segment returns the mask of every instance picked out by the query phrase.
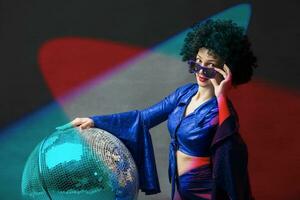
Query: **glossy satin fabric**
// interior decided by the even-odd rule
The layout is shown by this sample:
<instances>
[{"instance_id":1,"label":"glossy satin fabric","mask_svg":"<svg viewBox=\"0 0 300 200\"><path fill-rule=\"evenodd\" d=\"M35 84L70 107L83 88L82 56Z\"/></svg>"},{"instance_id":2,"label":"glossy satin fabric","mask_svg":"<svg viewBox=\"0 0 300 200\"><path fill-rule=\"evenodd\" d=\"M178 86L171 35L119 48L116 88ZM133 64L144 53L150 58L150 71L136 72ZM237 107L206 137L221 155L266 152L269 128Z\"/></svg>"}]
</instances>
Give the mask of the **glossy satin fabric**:
<instances>
[{"instance_id":1,"label":"glossy satin fabric","mask_svg":"<svg viewBox=\"0 0 300 200\"><path fill-rule=\"evenodd\" d=\"M185 110L191 99L198 91L198 84L194 84L189 87L187 92L180 98L176 107L170 114L168 120L168 128L170 133L171 139L169 157L169 180L172 185L172 193L171 195L173 200L175 192L175 184L177 181L178 176L177 171L177 166L176 151L178 150L186 154L193 156L199 156L204 157L210 156L210 146L215 133L217 127L217 123L213 123L213 120L218 117L218 106L217 101L215 96L203 103L191 113L184 117ZM216 122L218 120L214 120Z\"/></svg>"},{"instance_id":2,"label":"glossy satin fabric","mask_svg":"<svg viewBox=\"0 0 300 200\"><path fill-rule=\"evenodd\" d=\"M180 194L181 200L211 200L211 195L213 183L212 174L212 169L210 165L206 164L192 169L186 172L178 177L178 190Z\"/></svg>"},{"instance_id":3,"label":"glossy satin fabric","mask_svg":"<svg viewBox=\"0 0 300 200\"><path fill-rule=\"evenodd\" d=\"M198 89L198 85L193 85L190 89L185 95L181 97L177 106L169 116L168 121L168 127L172 141L176 138L178 146L178 149L182 152L191 156L198 156L205 157L210 156L210 145L214 136L217 126L218 110L218 106L217 101L215 96L208 100L204 102L191 113L184 117L185 110L191 99L196 93ZM213 123L213 118L214 120L215 123Z\"/></svg>"},{"instance_id":4,"label":"glossy satin fabric","mask_svg":"<svg viewBox=\"0 0 300 200\"><path fill-rule=\"evenodd\" d=\"M183 116L186 106L198 89L198 83L188 83L178 88L159 102L150 107L143 110L136 110L120 113L105 115L91 116L95 124L95 127L103 129L113 134L117 137L124 143L131 153L138 167L139 179L139 188L147 194L152 194L159 193L160 189L154 155L153 146L149 129L168 119L168 127L171 138L169 157L169 181L172 182L172 195L173 197L177 172L175 151L179 149L186 154L200 156L211 156L213 163L212 175L214 180L212 195L213 200L222 200L229 195L231 199L241 199L237 197L243 195L244 199L250 199L250 192L247 168L247 148L245 144L238 133L238 118L228 98L229 105L231 109L231 115L219 126L217 117L218 113L217 100L215 97L205 102L192 113L185 117ZM232 160L233 157L241 161ZM232 170L237 168L240 170ZM226 193L222 192L224 189Z\"/></svg>"}]
</instances>

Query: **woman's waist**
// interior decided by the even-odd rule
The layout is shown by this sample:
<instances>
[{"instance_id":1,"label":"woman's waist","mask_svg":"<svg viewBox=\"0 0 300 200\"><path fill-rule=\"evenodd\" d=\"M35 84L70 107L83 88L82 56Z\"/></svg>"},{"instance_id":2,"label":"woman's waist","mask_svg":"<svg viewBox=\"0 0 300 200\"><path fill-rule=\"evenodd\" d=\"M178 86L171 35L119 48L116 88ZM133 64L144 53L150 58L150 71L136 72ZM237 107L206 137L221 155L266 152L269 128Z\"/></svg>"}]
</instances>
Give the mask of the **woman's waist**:
<instances>
[{"instance_id":1,"label":"woman's waist","mask_svg":"<svg viewBox=\"0 0 300 200\"><path fill-rule=\"evenodd\" d=\"M208 156L202 157L188 155L178 150L177 150L176 154L177 158L177 163L178 173L179 175L185 172L200 166L206 165L210 164L210 157Z\"/></svg>"},{"instance_id":2,"label":"woman's waist","mask_svg":"<svg viewBox=\"0 0 300 200\"><path fill-rule=\"evenodd\" d=\"M205 164L209 164L210 162L210 156L195 156L189 155L179 150L176 151L177 161L180 161L186 163L198 165Z\"/></svg>"}]
</instances>

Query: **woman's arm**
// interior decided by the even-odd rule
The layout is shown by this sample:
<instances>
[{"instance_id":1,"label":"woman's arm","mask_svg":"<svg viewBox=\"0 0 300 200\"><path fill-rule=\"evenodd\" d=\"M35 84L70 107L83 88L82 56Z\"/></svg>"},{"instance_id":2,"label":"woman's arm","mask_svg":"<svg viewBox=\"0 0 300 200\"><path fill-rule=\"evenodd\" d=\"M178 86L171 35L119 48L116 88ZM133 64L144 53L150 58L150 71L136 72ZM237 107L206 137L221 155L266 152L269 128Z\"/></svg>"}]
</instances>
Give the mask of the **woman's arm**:
<instances>
[{"instance_id":1,"label":"woman's arm","mask_svg":"<svg viewBox=\"0 0 300 200\"><path fill-rule=\"evenodd\" d=\"M219 125L220 125L224 122L226 118L230 116L230 110L229 110L227 98L223 94L219 96L218 95L217 99L219 111Z\"/></svg>"},{"instance_id":2,"label":"woman's arm","mask_svg":"<svg viewBox=\"0 0 300 200\"><path fill-rule=\"evenodd\" d=\"M159 124L167 119L169 114L173 111L177 104L178 99L194 84L192 83L188 83L178 88L159 102L145 109L141 110L134 110L120 113L104 115L96 115L82 118L76 117L73 121L61 126L55 128L58 130L63 130L74 127L78 127L81 129L96 127L97 128L101 128L106 130L116 126L123 126L125 123L125 127L129 125L130 118L133 119L137 116L139 117L141 122L143 122L143 125L149 129Z\"/></svg>"},{"instance_id":3,"label":"woman's arm","mask_svg":"<svg viewBox=\"0 0 300 200\"><path fill-rule=\"evenodd\" d=\"M111 125L115 125L118 123L123 124L130 121L128 121L131 113L138 113L140 116L144 126L145 126L149 129L161 123L167 119L169 114L174 110L177 105L177 102L180 96L181 96L194 84L192 83L188 83L178 88L159 102L145 109L139 110L134 110L126 112L114 114L106 115L100 115L90 116L89 118L93 120L94 124L95 127L99 128L103 128L103 124L106 127L110 125L106 123L109 123L110 119L113 119L115 121L111 121Z\"/></svg>"}]
</instances>

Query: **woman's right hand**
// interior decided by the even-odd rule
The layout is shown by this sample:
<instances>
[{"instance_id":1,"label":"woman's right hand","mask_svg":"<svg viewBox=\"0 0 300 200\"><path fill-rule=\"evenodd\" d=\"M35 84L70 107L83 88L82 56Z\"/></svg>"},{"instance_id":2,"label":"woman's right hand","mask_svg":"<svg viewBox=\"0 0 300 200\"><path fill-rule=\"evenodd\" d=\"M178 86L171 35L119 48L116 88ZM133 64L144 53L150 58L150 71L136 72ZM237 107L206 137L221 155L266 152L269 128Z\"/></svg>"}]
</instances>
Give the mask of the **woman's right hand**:
<instances>
[{"instance_id":1,"label":"woman's right hand","mask_svg":"<svg viewBox=\"0 0 300 200\"><path fill-rule=\"evenodd\" d=\"M58 127L55 128L58 130L65 130L69 128L77 127L81 130L88 128L90 128L94 127L94 121L90 118L75 118L74 120L68 123Z\"/></svg>"}]
</instances>

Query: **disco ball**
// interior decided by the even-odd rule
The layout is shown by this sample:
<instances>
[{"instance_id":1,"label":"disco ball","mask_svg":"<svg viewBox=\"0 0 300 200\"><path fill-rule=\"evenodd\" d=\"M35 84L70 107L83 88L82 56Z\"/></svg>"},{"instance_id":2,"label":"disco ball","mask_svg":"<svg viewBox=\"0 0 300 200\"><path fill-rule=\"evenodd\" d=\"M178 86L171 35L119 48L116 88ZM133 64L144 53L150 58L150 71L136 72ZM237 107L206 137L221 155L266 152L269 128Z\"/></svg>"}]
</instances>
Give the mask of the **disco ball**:
<instances>
[{"instance_id":1,"label":"disco ball","mask_svg":"<svg viewBox=\"0 0 300 200\"><path fill-rule=\"evenodd\" d=\"M117 138L111 134L101 129L92 128L81 130L77 128L72 128L62 131L57 131L50 135L37 145L27 160L23 173L22 180L22 193L23 199L52 200L133 200L137 199L138 193L138 175L137 168L131 155L123 143Z\"/></svg>"}]
</instances>

